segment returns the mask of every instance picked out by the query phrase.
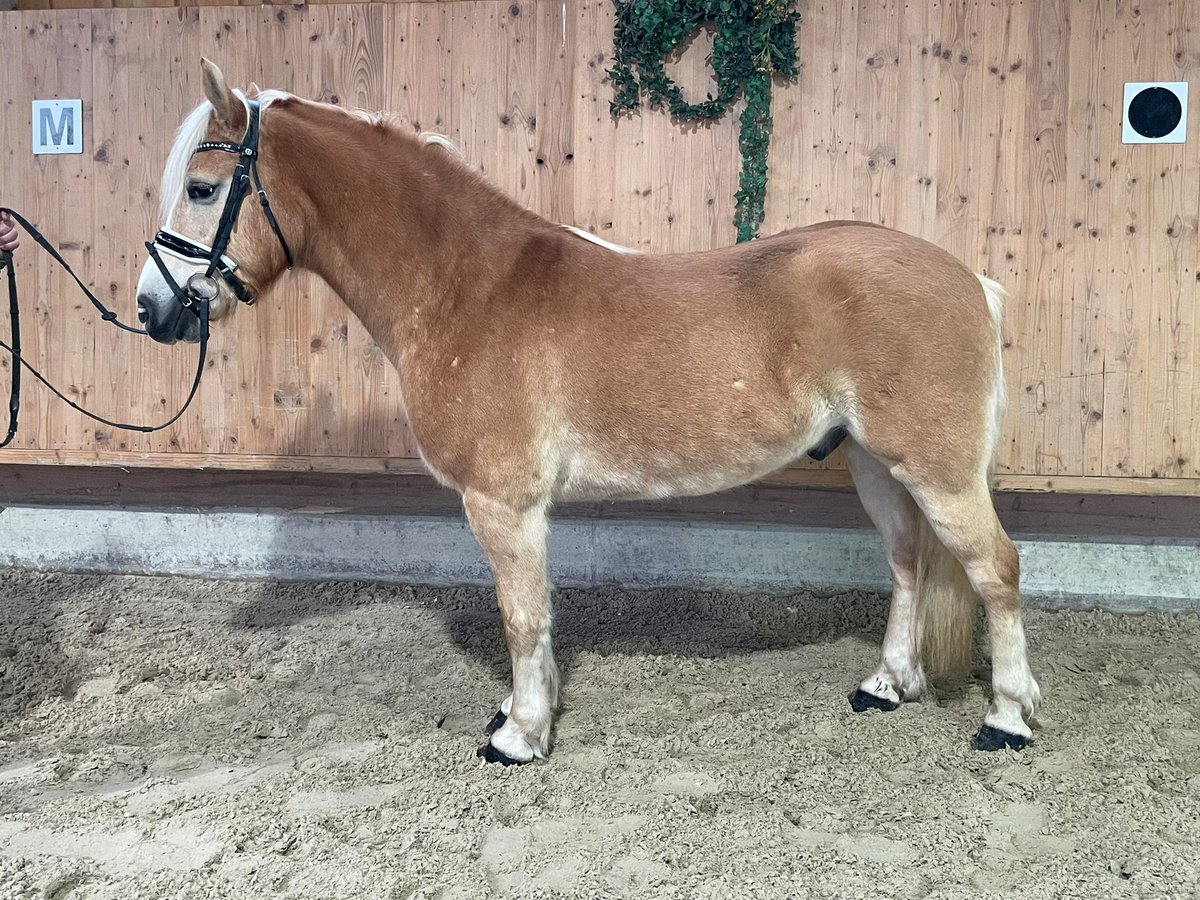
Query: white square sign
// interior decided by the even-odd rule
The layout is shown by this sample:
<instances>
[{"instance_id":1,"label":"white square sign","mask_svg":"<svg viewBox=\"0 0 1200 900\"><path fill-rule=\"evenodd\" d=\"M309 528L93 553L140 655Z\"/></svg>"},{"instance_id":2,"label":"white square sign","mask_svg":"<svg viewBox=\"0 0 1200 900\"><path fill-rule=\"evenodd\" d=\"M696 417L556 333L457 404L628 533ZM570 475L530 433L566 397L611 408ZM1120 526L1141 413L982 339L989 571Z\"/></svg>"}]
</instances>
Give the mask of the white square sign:
<instances>
[{"instance_id":1,"label":"white square sign","mask_svg":"<svg viewBox=\"0 0 1200 900\"><path fill-rule=\"evenodd\" d=\"M1124 84L1124 98L1122 124L1122 142L1127 144L1185 143L1187 122L1188 82L1134 82Z\"/></svg>"},{"instance_id":2,"label":"white square sign","mask_svg":"<svg viewBox=\"0 0 1200 900\"><path fill-rule=\"evenodd\" d=\"M57 99L53 100L33 100L32 105L32 145L34 154L81 154L83 150L82 124L82 102L78 99Z\"/></svg>"}]
</instances>

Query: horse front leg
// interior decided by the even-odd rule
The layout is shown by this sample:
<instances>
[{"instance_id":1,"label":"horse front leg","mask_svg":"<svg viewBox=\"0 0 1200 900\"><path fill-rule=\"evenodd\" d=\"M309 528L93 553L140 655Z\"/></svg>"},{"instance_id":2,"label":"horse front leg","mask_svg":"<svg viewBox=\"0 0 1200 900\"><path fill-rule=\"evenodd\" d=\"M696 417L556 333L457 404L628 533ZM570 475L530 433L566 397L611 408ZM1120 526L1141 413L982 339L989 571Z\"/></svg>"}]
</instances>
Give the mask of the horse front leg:
<instances>
[{"instance_id":1,"label":"horse front leg","mask_svg":"<svg viewBox=\"0 0 1200 900\"><path fill-rule=\"evenodd\" d=\"M506 765L529 762L548 755L554 713L558 704L559 676L552 650L550 588L547 564L548 503L525 504L501 500L470 489L463 494L467 519L491 566L513 668L513 691L491 724L489 741L479 749L479 755L488 761Z\"/></svg>"}]
</instances>

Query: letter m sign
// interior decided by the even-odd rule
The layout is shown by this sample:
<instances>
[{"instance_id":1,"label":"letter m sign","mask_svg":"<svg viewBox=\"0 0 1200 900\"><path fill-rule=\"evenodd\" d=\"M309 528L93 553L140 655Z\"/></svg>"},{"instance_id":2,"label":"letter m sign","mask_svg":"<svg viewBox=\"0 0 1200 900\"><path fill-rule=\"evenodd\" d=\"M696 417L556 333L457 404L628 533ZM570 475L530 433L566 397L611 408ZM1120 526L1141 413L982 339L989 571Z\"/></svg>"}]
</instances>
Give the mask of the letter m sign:
<instances>
[{"instance_id":1,"label":"letter m sign","mask_svg":"<svg viewBox=\"0 0 1200 900\"><path fill-rule=\"evenodd\" d=\"M34 154L82 154L82 102L77 99L64 100L34 100L32 104L32 145Z\"/></svg>"}]
</instances>

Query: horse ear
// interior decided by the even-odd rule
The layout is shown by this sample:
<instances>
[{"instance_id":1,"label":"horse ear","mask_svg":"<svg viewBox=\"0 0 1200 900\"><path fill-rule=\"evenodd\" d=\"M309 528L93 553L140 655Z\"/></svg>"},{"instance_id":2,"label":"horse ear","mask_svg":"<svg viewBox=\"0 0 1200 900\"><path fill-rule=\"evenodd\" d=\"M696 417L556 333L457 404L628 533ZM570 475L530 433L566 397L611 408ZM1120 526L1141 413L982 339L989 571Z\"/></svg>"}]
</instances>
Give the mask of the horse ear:
<instances>
[{"instance_id":1,"label":"horse ear","mask_svg":"<svg viewBox=\"0 0 1200 900\"><path fill-rule=\"evenodd\" d=\"M260 92L260 89L255 82L250 82L250 83L245 93L248 98L252 98L257 97Z\"/></svg>"},{"instance_id":2,"label":"horse ear","mask_svg":"<svg viewBox=\"0 0 1200 900\"><path fill-rule=\"evenodd\" d=\"M206 58L202 58L203 82L206 96L213 107L215 116L220 123L235 130L245 125L245 108L229 88L221 71L214 63Z\"/></svg>"}]
</instances>

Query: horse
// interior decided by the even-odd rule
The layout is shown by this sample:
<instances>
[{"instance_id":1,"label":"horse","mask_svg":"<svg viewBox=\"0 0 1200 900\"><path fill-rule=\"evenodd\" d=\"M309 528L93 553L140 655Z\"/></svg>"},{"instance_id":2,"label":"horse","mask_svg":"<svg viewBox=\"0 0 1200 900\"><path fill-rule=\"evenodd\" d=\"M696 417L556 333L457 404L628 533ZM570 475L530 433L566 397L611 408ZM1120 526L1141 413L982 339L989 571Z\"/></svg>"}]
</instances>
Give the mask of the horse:
<instances>
[{"instance_id":1,"label":"horse","mask_svg":"<svg viewBox=\"0 0 1200 900\"><path fill-rule=\"evenodd\" d=\"M164 227L196 244L221 231L237 153L254 131L259 198L267 215L249 211L223 246L247 300L269 289L292 263L318 274L352 310L399 373L405 410L423 462L436 479L460 492L468 522L490 565L512 666L512 689L489 726L479 756L505 765L547 757L559 696L547 559L548 512L556 501L665 498L714 492L751 482L838 441L864 508L881 536L893 581L880 665L849 696L854 710L891 710L928 696L927 672L962 672L969 666L978 601L984 606L991 651L992 699L972 744L982 750L1025 747L1041 694L1028 664L1020 603L1018 554L996 515L990 486L1006 399L1001 357L1002 287L923 239L870 223L823 222L717 250L667 255L637 253L537 216L490 184L439 136L418 135L389 116L323 104L277 90L232 90L217 65L202 61L204 99L179 128L163 174L161 213ZM138 315L153 339L195 341L239 306L232 280L204 280L205 261L180 252L145 263L137 288ZM177 282L196 278L208 287L205 321L182 307Z\"/></svg>"}]
</instances>

